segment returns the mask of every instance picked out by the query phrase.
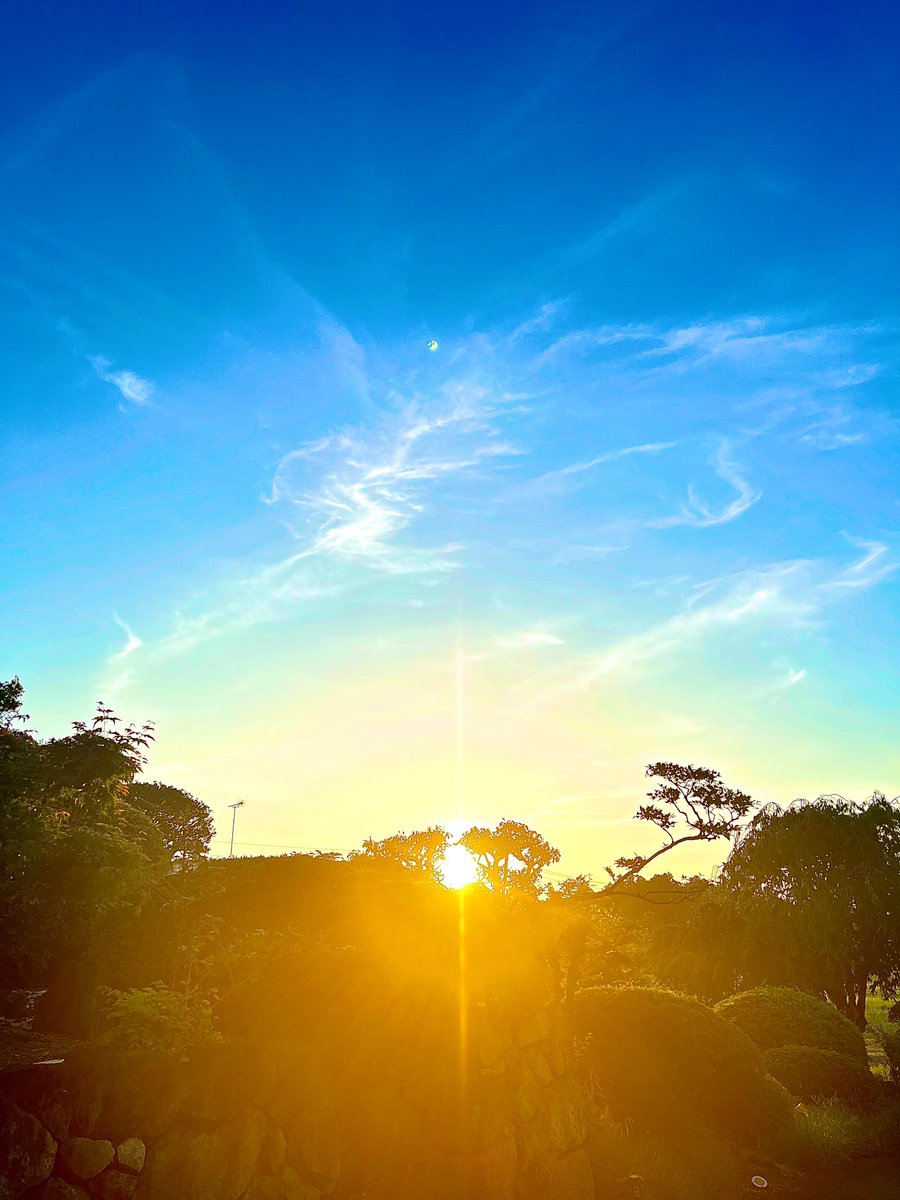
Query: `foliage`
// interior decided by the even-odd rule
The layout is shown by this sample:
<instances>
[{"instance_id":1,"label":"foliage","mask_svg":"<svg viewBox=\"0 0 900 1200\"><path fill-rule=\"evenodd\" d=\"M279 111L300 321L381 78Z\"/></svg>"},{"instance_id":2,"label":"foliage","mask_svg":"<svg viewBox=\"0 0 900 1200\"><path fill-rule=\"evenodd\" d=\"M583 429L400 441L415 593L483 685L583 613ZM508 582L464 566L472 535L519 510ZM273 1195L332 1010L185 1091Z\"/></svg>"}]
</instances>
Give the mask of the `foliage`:
<instances>
[{"instance_id":1,"label":"foliage","mask_svg":"<svg viewBox=\"0 0 900 1200\"><path fill-rule=\"evenodd\" d=\"M21 685L17 679L0 684L0 913L5 935L0 960L4 976L32 983L45 980L53 959L60 970L75 957L96 954L115 923L128 911L132 912L163 882L170 858L155 823L128 799L128 787L142 767L153 736L151 726L124 725L102 704L91 722L75 721L71 735L42 742L14 725L23 723Z\"/></svg>"},{"instance_id":2,"label":"foliage","mask_svg":"<svg viewBox=\"0 0 900 1200\"><path fill-rule=\"evenodd\" d=\"M461 836L458 843L466 848L475 859L480 879L494 893L501 896L518 896L532 898L540 893L542 871L560 860L560 851L552 846L537 832L521 822L504 819L494 828L472 827Z\"/></svg>"},{"instance_id":3,"label":"foliage","mask_svg":"<svg viewBox=\"0 0 900 1200\"><path fill-rule=\"evenodd\" d=\"M762 1051L788 1045L809 1047L841 1054L861 1064L867 1063L864 1038L856 1026L827 1002L817 997L795 989L778 987L761 987L729 997L716 1005L715 1011L741 1028Z\"/></svg>"},{"instance_id":4,"label":"foliage","mask_svg":"<svg viewBox=\"0 0 900 1200\"><path fill-rule=\"evenodd\" d=\"M892 1082L900 1085L900 1025L893 1023L886 1023L875 1028L874 1035L877 1043L880 1047L885 1057Z\"/></svg>"},{"instance_id":5,"label":"foliage","mask_svg":"<svg viewBox=\"0 0 900 1200\"><path fill-rule=\"evenodd\" d=\"M599 987L585 990L575 998L575 1028L583 1043L583 1058L593 1088L615 1120L632 1120L635 1126L662 1132L679 1130L685 1122L699 1125L749 1145L767 1136L777 1099L766 1079L761 1053L743 1032L694 998L659 989ZM791 1107L785 1100L775 1119L783 1123L790 1122Z\"/></svg>"},{"instance_id":6,"label":"foliage","mask_svg":"<svg viewBox=\"0 0 900 1200\"><path fill-rule=\"evenodd\" d=\"M29 719L29 715L21 711L24 688L18 676L6 681L0 680L0 731L11 730L17 722L23 723Z\"/></svg>"},{"instance_id":7,"label":"foliage","mask_svg":"<svg viewBox=\"0 0 900 1200\"><path fill-rule=\"evenodd\" d=\"M760 811L736 845L723 870L722 886L755 904L760 897L783 904L790 910L793 940L805 947L808 962L817 963L816 987L862 1028L865 1024L865 1002L868 989L875 984L889 997L900 987L900 809L877 792L863 805L833 796L798 802L784 810L772 805Z\"/></svg>"},{"instance_id":8,"label":"foliage","mask_svg":"<svg viewBox=\"0 0 900 1200\"><path fill-rule=\"evenodd\" d=\"M597 1197L651 1197L655 1200L693 1200L744 1196L749 1174L745 1152L700 1125L685 1123L677 1133L647 1132L628 1123L615 1122L606 1114L598 1113L590 1124L586 1146L591 1162Z\"/></svg>"},{"instance_id":9,"label":"foliage","mask_svg":"<svg viewBox=\"0 0 900 1200\"><path fill-rule=\"evenodd\" d=\"M367 857L395 862L407 869L418 872L431 879L438 880L437 865L444 854L450 842L450 834L440 826L433 826L425 830L409 833L401 832L380 840L370 838L363 842L363 854Z\"/></svg>"},{"instance_id":10,"label":"foliage","mask_svg":"<svg viewBox=\"0 0 900 1200\"><path fill-rule=\"evenodd\" d=\"M121 1050L145 1050L182 1056L195 1047L220 1040L220 1036L213 1030L213 1015L209 1000L196 994L177 991L156 984L150 987L121 990L107 989L107 1018L110 1026L100 1039L106 1044Z\"/></svg>"},{"instance_id":11,"label":"foliage","mask_svg":"<svg viewBox=\"0 0 900 1200\"><path fill-rule=\"evenodd\" d=\"M834 1098L846 1103L866 1105L873 1101L876 1090L876 1082L868 1068L856 1059L832 1051L819 1049L808 1046L782 1045L766 1051L764 1058L767 1071L794 1096L802 1100Z\"/></svg>"},{"instance_id":12,"label":"foliage","mask_svg":"<svg viewBox=\"0 0 900 1200\"><path fill-rule=\"evenodd\" d=\"M636 876L657 858L678 846L697 841L707 841L737 837L741 822L752 809L753 803L750 795L724 785L718 772L708 768L658 761L646 767L646 776L660 781L648 795L649 803L638 808L634 819L647 821L659 828L667 839L661 847L648 856L638 854L617 858L616 869L606 868L614 886Z\"/></svg>"},{"instance_id":13,"label":"foliage","mask_svg":"<svg viewBox=\"0 0 900 1200\"><path fill-rule=\"evenodd\" d=\"M207 855L210 842L215 832L211 812L208 806L185 790L163 783L142 781L129 784L127 796L129 803L148 818L160 833L170 857L188 861L194 861Z\"/></svg>"}]
</instances>

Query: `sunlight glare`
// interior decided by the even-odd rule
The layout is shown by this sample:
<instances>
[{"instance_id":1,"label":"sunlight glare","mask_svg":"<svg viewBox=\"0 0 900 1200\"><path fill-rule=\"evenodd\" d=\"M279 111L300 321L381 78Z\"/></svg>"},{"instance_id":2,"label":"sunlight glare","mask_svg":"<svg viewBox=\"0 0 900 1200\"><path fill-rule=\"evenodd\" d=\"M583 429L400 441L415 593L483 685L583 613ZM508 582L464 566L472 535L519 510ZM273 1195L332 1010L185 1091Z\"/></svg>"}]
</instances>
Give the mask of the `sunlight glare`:
<instances>
[{"instance_id":1,"label":"sunlight glare","mask_svg":"<svg viewBox=\"0 0 900 1200\"><path fill-rule=\"evenodd\" d=\"M445 886L452 889L459 889L473 883L477 880L477 866L472 854L462 846L454 844L447 849L438 865L440 877Z\"/></svg>"}]
</instances>

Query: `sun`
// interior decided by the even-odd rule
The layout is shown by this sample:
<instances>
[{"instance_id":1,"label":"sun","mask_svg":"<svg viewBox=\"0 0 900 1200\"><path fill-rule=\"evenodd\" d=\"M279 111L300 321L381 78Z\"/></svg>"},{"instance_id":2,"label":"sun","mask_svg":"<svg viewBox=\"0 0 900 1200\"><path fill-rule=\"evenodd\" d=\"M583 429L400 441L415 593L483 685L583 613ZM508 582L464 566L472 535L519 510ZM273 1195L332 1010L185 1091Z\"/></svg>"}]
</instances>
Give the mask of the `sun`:
<instances>
[{"instance_id":1,"label":"sun","mask_svg":"<svg viewBox=\"0 0 900 1200\"><path fill-rule=\"evenodd\" d=\"M444 885L452 889L459 889L475 882L478 878L476 861L468 850L457 844L452 844L446 851L437 864L440 878Z\"/></svg>"}]
</instances>

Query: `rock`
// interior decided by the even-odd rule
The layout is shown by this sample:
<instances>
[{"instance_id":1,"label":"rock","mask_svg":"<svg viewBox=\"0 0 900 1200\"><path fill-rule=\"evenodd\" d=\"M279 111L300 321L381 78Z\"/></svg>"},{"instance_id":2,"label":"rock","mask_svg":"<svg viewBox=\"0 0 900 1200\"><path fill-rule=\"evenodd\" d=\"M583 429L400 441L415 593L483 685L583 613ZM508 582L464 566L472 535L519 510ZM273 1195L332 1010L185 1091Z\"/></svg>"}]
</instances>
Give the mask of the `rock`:
<instances>
[{"instance_id":1,"label":"rock","mask_svg":"<svg viewBox=\"0 0 900 1200\"><path fill-rule=\"evenodd\" d=\"M88 1200L88 1194L80 1188L73 1185L58 1177L53 1177L49 1182L40 1200Z\"/></svg>"},{"instance_id":2,"label":"rock","mask_svg":"<svg viewBox=\"0 0 900 1200\"><path fill-rule=\"evenodd\" d=\"M91 1185L91 1195L97 1200L132 1200L135 1194L138 1178L135 1174L131 1174L112 1168L98 1175Z\"/></svg>"},{"instance_id":3,"label":"rock","mask_svg":"<svg viewBox=\"0 0 900 1200\"><path fill-rule=\"evenodd\" d=\"M550 1036L550 1018L546 1009L536 1009L519 1021L516 1032L516 1044L521 1048L535 1043L547 1041Z\"/></svg>"},{"instance_id":4,"label":"rock","mask_svg":"<svg viewBox=\"0 0 900 1200\"><path fill-rule=\"evenodd\" d=\"M208 1045L195 1050L191 1056L189 1086L181 1107L182 1114L193 1120L208 1123L217 1123L235 1120L254 1109L264 1109L280 1072L279 1057L275 1051L260 1044Z\"/></svg>"},{"instance_id":5,"label":"rock","mask_svg":"<svg viewBox=\"0 0 900 1200\"><path fill-rule=\"evenodd\" d=\"M44 1126L58 1142L70 1137L69 1114L67 1105L65 1063L42 1063L3 1071L3 1094L18 1107L32 1115Z\"/></svg>"},{"instance_id":6,"label":"rock","mask_svg":"<svg viewBox=\"0 0 900 1200\"><path fill-rule=\"evenodd\" d=\"M242 1200L285 1200L285 1189L281 1179L270 1175L256 1175L252 1181Z\"/></svg>"},{"instance_id":7,"label":"rock","mask_svg":"<svg viewBox=\"0 0 900 1200\"><path fill-rule=\"evenodd\" d=\"M516 1136L511 1132L508 1137L497 1142L484 1152L473 1159L471 1166L471 1194L482 1200L513 1200L515 1191L517 1156Z\"/></svg>"},{"instance_id":8,"label":"rock","mask_svg":"<svg viewBox=\"0 0 900 1200\"><path fill-rule=\"evenodd\" d=\"M544 1183L541 1193L542 1200L594 1200L594 1186L590 1160L586 1151L578 1149L553 1162L548 1180Z\"/></svg>"},{"instance_id":9,"label":"rock","mask_svg":"<svg viewBox=\"0 0 900 1200\"><path fill-rule=\"evenodd\" d=\"M286 1155L286 1140L284 1132L279 1128L269 1130L265 1137L261 1151L257 1169L261 1173L267 1175L278 1175L284 1167Z\"/></svg>"},{"instance_id":10,"label":"rock","mask_svg":"<svg viewBox=\"0 0 900 1200\"><path fill-rule=\"evenodd\" d=\"M112 1163L115 1157L115 1150L109 1140L74 1137L60 1144L60 1158L70 1173L80 1180L91 1180Z\"/></svg>"},{"instance_id":11,"label":"rock","mask_svg":"<svg viewBox=\"0 0 900 1200\"><path fill-rule=\"evenodd\" d=\"M127 1171L137 1174L143 1169L146 1155L146 1148L144 1142L138 1137L129 1137L120 1143L116 1149L116 1161L118 1165Z\"/></svg>"},{"instance_id":12,"label":"rock","mask_svg":"<svg viewBox=\"0 0 900 1200\"><path fill-rule=\"evenodd\" d=\"M527 1064L523 1064L520 1073L520 1079L519 1084L513 1096L513 1111L518 1122L526 1122L536 1114L540 1100L540 1090L534 1075Z\"/></svg>"},{"instance_id":13,"label":"rock","mask_svg":"<svg viewBox=\"0 0 900 1200\"><path fill-rule=\"evenodd\" d=\"M322 1193L320 1189L309 1184L304 1183L296 1171L289 1166L283 1173L282 1180L285 1200L320 1200Z\"/></svg>"},{"instance_id":14,"label":"rock","mask_svg":"<svg viewBox=\"0 0 900 1200\"><path fill-rule=\"evenodd\" d=\"M551 1142L558 1152L565 1153L582 1145L587 1137L587 1129L584 1100L580 1089L574 1080L562 1078L557 1080L550 1091L550 1107L549 1114Z\"/></svg>"},{"instance_id":15,"label":"rock","mask_svg":"<svg viewBox=\"0 0 900 1200\"><path fill-rule=\"evenodd\" d=\"M481 1066L485 1068L498 1067L501 1071L505 1066L503 1056L512 1044L512 1036L508 1028L495 1023L486 1021L475 1031L474 1040Z\"/></svg>"},{"instance_id":16,"label":"rock","mask_svg":"<svg viewBox=\"0 0 900 1200\"><path fill-rule=\"evenodd\" d=\"M128 1052L86 1064L78 1070L89 1090L92 1082L100 1088L101 1096L100 1109L89 1128L81 1131L92 1136L108 1138L118 1143L138 1133L145 1141L158 1137L174 1122L188 1090L191 1065L169 1056L144 1052Z\"/></svg>"},{"instance_id":17,"label":"rock","mask_svg":"<svg viewBox=\"0 0 900 1200\"><path fill-rule=\"evenodd\" d=\"M213 1132L199 1132L186 1128L176 1128L162 1136L148 1154L145 1167L139 1178L137 1196L142 1200L173 1200L176 1196L195 1200L238 1200L248 1187L254 1175L265 1132L265 1117L255 1111L236 1121L225 1124Z\"/></svg>"},{"instance_id":18,"label":"rock","mask_svg":"<svg viewBox=\"0 0 900 1200\"><path fill-rule=\"evenodd\" d=\"M6 1136L0 1142L0 1200L16 1200L31 1188L47 1179L52 1172L56 1157L57 1146L54 1138L35 1118L0 1096L0 1127Z\"/></svg>"},{"instance_id":19,"label":"rock","mask_svg":"<svg viewBox=\"0 0 900 1200\"><path fill-rule=\"evenodd\" d=\"M554 1075L552 1069L545 1055L539 1051L536 1051L534 1059L534 1063L532 1068L535 1078L540 1085L546 1086L553 1082Z\"/></svg>"}]
</instances>

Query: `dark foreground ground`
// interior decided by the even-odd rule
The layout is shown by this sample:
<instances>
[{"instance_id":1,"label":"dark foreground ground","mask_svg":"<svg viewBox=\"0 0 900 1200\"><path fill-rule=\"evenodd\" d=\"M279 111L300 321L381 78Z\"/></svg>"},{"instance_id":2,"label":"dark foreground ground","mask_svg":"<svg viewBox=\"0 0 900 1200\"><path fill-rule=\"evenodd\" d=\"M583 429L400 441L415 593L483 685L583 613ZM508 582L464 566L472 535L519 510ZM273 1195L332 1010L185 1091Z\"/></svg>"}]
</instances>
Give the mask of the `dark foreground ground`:
<instances>
[{"instance_id":1,"label":"dark foreground ground","mask_svg":"<svg viewBox=\"0 0 900 1200\"><path fill-rule=\"evenodd\" d=\"M841 1166L810 1172L801 1184L772 1194L788 1200L900 1200L900 1156L879 1156L869 1158L861 1158ZM764 1191L759 1191L761 1197L768 1194Z\"/></svg>"}]
</instances>

